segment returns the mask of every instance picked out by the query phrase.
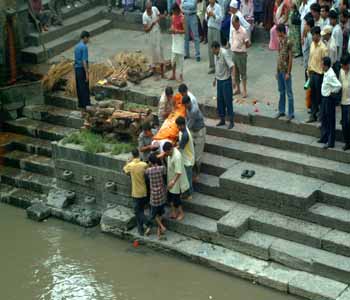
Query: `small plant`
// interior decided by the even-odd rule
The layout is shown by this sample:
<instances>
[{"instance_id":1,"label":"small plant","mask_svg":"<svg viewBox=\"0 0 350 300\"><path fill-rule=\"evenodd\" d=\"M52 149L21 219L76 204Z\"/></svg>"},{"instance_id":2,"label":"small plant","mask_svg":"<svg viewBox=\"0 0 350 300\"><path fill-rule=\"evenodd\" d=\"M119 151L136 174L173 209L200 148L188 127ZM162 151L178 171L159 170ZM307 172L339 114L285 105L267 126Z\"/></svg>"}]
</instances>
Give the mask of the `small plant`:
<instances>
[{"instance_id":1,"label":"small plant","mask_svg":"<svg viewBox=\"0 0 350 300\"><path fill-rule=\"evenodd\" d=\"M128 143L118 141L120 140L109 138L111 137L105 137L101 135L96 134L86 129L78 132L73 133L62 140L62 144L74 144L83 146L84 150L90 153L111 152L114 156L122 153L126 153L131 151L135 145Z\"/></svg>"}]
</instances>

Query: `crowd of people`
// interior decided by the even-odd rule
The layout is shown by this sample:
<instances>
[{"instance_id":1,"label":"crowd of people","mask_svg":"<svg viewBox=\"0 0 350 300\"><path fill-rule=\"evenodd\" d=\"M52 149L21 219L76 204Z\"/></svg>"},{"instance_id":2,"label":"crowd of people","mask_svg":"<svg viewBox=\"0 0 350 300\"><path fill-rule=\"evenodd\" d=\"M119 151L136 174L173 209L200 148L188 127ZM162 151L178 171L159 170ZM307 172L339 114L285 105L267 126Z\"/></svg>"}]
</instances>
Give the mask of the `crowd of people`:
<instances>
[{"instance_id":1,"label":"crowd of people","mask_svg":"<svg viewBox=\"0 0 350 300\"><path fill-rule=\"evenodd\" d=\"M132 156L124 168L124 173L131 175L132 189L131 197L133 197L139 235L150 234L154 220L157 225L157 234L159 238L165 233L166 229L162 221L167 201L170 205L170 218L181 222L185 216L182 204L183 200L191 200L193 191L192 183L198 181L201 161L204 149L206 131L203 116L200 110L196 99L184 83L178 87L178 94L181 100L180 105L184 108L185 116L178 116L175 121L178 133L175 143L169 140L155 141L154 137L166 118L173 112L175 104L174 93L172 87L167 87L162 95L159 104L158 121L153 124L147 123L143 124L138 140L138 147L132 151ZM149 217L145 217L145 209L149 203L150 209Z\"/></svg>"}]
</instances>

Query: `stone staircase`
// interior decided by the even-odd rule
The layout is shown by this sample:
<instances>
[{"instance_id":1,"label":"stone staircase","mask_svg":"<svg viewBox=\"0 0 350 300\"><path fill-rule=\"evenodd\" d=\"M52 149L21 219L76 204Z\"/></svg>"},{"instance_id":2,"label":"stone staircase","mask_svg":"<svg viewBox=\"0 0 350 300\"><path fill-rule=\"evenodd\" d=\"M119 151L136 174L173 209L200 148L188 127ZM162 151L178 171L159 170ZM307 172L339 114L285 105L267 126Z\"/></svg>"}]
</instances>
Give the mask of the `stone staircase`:
<instances>
[{"instance_id":1,"label":"stone staircase","mask_svg":"<svg viewBox=\"0 0 350 300\"><path fill-rule=\"evenodd\" d=\"M26 63L36 64L41 63L51 58L72 47L79 41L82 29L90 32L91 36L97 35L111 28L111 20L105 17L104 11L107 10L105 6L98 4L102 1L92 0L94 1L83 1L78 8L74 7L69 9L63 6L63 26L51 26L48 32L44 32L41 34L34 32L31 33L26 37L27 47L21 50L22 59ZM43 46L44 43L45 49Z\"/></svg>"},{"instance_id":2,"label":"stone staircase","mask_svg":"<svg viewBox=\"0 0 350 300\"><path fill-rule=\"evenodd\" d=\"M203 170L192 201L185 202L186 217L182 222L166 219L168 229L166 241L159 241L152 237L139 237L135 229L122 234L138 238L151 245L173 251L221 270L280 290L311 299L330 299L345 300L350 299L350 154L341 150L341 144L337 143L334 149L325 150L316 142L318 130L314 125L292 123L287 129L285 122L265 119L251 119L242 115L232 131L215 127L215 120L206 119L207 137L203 162ZM24 107L23 118L5 123L7 131L17 133L2 155L4 166L0 170L0 200L26 208L35 199L42 199L55 184L54 171L50 141L56 141L81 127L82 121L76 109L76 101L58 93L46 97L45 104ZM242 179L241 174L244 169L255 170L256 174L250 179Z\"/></svg>"}]
</instances>

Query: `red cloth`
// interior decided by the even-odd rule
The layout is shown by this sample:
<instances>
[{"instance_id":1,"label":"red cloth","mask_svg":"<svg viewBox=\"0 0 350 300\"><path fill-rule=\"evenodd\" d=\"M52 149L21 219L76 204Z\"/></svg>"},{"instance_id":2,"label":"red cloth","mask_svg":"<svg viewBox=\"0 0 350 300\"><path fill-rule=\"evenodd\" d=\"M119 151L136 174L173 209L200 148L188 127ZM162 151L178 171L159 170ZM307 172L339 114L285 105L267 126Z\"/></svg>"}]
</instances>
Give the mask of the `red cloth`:
<instances>
[{"instance_id":1,"label":"red cloth","mask_svg":"<svg viewBox=\"0 0 350 300\"><path fill-rule=\"evenodd\" d=\"M172 18L172 28L175 30L179 31L183 31L184 29L183 22L184 18L183 14L179 14L181 15L173 15Z\"/></svg>"},{"instance_id":2,"label":"red cloth","mask_svg":"<svg viewBox=\"0 0 350 300\"><path fill-rule=\"evenodd\" d=\"M35 13L41 13L39 12L43 10L42 1L40 0L31 0L31 5L34 12Z\"/></svg>"}]
</instances>

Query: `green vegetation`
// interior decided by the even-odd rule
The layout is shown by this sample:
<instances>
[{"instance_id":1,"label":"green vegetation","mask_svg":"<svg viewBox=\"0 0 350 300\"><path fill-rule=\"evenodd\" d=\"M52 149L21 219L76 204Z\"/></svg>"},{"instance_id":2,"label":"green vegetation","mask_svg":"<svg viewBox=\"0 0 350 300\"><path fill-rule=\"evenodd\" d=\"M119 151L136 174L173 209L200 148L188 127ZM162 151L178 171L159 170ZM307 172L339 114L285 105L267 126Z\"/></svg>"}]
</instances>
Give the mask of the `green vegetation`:
<instances>
[{"instance_id":1,"label":"green vegetation","mask_svg":"<svg viewBox=\"0 0 350 300\"><path fill-rule=\"evenodd\" d=\"M135 145L130 143L121 142L116 139L109 138L92 132L88 130L81 130L70 135L64 138L62 141L63 144L72 144L81 145L87 152L92 153L111 152L114 156L122 153L127 153L131 151Z\"/></svg>"}]
</instances>

